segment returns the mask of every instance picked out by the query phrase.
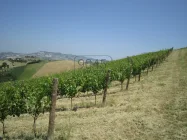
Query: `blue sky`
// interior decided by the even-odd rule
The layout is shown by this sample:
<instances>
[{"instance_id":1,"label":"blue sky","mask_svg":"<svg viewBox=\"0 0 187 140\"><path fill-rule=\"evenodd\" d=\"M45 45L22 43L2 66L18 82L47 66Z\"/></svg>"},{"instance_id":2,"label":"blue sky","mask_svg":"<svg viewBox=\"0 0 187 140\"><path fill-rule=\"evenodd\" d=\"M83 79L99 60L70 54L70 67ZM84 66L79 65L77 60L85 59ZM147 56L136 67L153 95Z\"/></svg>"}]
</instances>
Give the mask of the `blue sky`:
<instances>
[{"instance_id":1,"label":"blue sky","mask_svg":"<svg viewBox=\"0 0 187 140\"><path fill-rule=\"evenodd\" d=\"M47 51L60 52L65 54L90 55L100 55L104 54L112 56L115 59L131 55L173 47L178 48L187 46L187 0L49 0L51 1L45 0L0 0L0 52L7 51L30 53L28 52Z\"/></svg>"}]
</instances>

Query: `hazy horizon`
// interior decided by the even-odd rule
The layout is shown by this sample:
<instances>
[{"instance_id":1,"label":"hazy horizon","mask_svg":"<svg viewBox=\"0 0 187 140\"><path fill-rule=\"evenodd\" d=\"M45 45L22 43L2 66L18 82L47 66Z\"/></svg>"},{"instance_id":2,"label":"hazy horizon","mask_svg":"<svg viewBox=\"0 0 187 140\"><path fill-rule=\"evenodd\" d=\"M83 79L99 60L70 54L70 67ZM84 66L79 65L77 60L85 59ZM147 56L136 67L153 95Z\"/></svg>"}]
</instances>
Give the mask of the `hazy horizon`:
<instances>
[{"instance_id":1,"label":"hazy horizon","mask_svg":"<svg viewBox=\"0 0 187 140\"><path fill-rule=\"evenodd\" d=\"M118 1L110 0L95 1L81 0L77 1L73 0L68 1L64 0L44 1L40 0L26 1L22 0L12 1L2 0L0 3L0 52L31 53L40 51L59 52L63 54L84 55L109 55L116 59L117 59L146 52L156 51L162 49L174 47L175 49L187 46L187 42L186 38L187 34L187 8L186 10L187 0L160 0L156 1L144 0L141 1L137 0L128 1L116 0Z\"/></svg>"}]
</instances>

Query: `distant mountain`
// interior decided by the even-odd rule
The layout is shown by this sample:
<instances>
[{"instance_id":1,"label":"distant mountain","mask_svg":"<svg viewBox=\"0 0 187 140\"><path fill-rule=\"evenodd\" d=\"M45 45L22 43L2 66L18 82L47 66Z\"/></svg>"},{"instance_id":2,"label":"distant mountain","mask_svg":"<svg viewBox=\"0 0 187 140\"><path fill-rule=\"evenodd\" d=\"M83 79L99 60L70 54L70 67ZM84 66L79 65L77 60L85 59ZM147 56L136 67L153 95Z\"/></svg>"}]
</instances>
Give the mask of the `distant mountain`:
<instances>
[{"instance_id":1,"label":"distant mountain","mask_svg":"<svg viewBox=\"0 0 187 140\"><path fill-rule=\"evenodd\" d=\"M73 60L75 59L76 61L82 59L84 60L89 59L94 60L93 58L89 58L82 56L78 56L70 54L63 54L58 52L54 52L40 51L41 52L30 53L26 54L22 53L4 52L0 52L0 60L4 60L10 58L24 58L26 56L34 56L43 60Z\"/></svg>"},{"instance_id":2,"label":"distant mountain","mask_svg":"<svg viewBox=\"0 0 187 140\"><path fill-rule=\"evenodd\" d=\"M7 52L0 52L0 58L1 60L4 59L2 60L7 59L11 57L13 58L16 57L23 57L23 54L19 53Z\"/></svg>"}]
</instances>

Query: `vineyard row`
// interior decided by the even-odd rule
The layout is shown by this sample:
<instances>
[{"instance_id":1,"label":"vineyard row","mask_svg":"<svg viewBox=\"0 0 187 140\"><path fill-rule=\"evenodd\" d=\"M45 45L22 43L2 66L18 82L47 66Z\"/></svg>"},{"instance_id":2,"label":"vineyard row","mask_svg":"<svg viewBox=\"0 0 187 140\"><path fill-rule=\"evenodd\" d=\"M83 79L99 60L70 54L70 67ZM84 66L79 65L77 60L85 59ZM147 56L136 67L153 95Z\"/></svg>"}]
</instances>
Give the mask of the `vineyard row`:
<instances>
[{"instance_id":1,"label":"vineyard row","mask_svg":"<svg viewBox=\"0 0 187 140\"><path fill-rule=\"evenodd\" d=\"M96 100L97 93L102 90L103 92L103 98L102 103L105 104L107 91L112 81L119 81L121 84L121 90L123 90L124 81L127 80L126 86L126 90L128 90L131 77L136 77L138 74L138 80L141 81L141 76L142 70L148 74L150 67L153 71L154 66L158 65L165 60L168 55L173 51L173 47L169 49L161 50L156 52L152 52L138 55L130 57L105 63L106 64L95 64L88 67L70 71L59 74L56 74L52 76L42 77L28 80L7 82L0 84L0 120L3 125L3 134L5 134L5 121L8 116L18 116L18 117L22 114L27 113L33 116L34 122L34 127L39 114L49 111L51 104L51 94L53 89L53 85L52 78L58 78L59 82L58 87L58 91L59 95L63 97L65 96L71 99L71 109L72 107L72 98L76 96L77 93L87 92L91 91L94 95ZM36 136L36 128L34 128L34 132Z\"/></svg>"}]
</instances>

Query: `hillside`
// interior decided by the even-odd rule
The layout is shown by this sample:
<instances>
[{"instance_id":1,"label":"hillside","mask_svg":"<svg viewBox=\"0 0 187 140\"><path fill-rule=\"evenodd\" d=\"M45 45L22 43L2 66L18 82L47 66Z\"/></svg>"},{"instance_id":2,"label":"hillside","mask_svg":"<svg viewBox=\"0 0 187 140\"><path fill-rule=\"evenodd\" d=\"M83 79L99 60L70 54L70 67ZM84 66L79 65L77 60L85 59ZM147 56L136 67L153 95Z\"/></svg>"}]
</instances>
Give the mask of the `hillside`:
<instances>
[{"instance_id":1,"label":"hillside","mask_svg":"<svg viewBox=\"0 0 187 140\"><path fill-rule=\"evenodd\" d=\"M153 71L148 74L150 75L143 74L141 82L135 82L133 77L130 83L130 87L128 91L120 91L120 87L119 83L114 82L108 93L106 106L102 108L101 104L102 96L98 94L97 107L94 107L94 97L92 96L75 98L73 100L73 104L79 106L77 112L69 111L59 111L66 108L70 109L70 100L66 98L59 99L57 102L57 110L59 110L56 114L55 139L65 139L78 140L87 139L91 140L114 139L126 139L130 140L139 139L157 140L168 139L176 139L187 140L187 126L186 128L187 121L186 117L187 113L187 72L187 49L180 49L172 52L168 58ZM31 132L33 118L29 115L25 114L18 118L16 117L11 117L6 120L6 128L10 139L33 139L33 135ZM48 126L48 120L49 114L47 113L40 116L37 121L37 131L40 132L39 139L43 139L46 134ZM2 132L2 127L0 123L0 132Z\"/></svg>"},{"instance_id":2,"label":"hillside","mask_svg":"<svg viewBox=\"0 0 187 140\"><path fill-rule=\"evenodd\" d=\"M74 69L74 61L66 60L62 60L64 61L55 61L49 62L42 66L32 77L38 77L45 76L49 75L63 72ZM79 67L79 66L77 62L75 62L75 68Z\"/></svg>"},{"instance_id":3,"label":"hillside","mask_svg":"<svg viewBox=\"0 0 187 140\"><path fill-rule=\"evenodd\" d=\"M2 62L6 62L10 67L6 71L2 71L0 72L4 75L1 75L0 83L1 82L2 82L14 80L24 80L32 78L33 75L46 63L48 62L46 61L42 61L38 63L30 64L16 62L15 61L14 66L8 61L1 61L0 63Z\"/></svg>"},{"instance_id":4,"label":"hillside","mask_svg":"<svg viewBox=\"0 0 187 140\"><path fill-rule=\"evenodd\" d=\"M33 75L46 63L47 63L47 61L43 61L39 63L30 64L23 66L19 67L15 67L15 68L11 70L11 73L16 76L17 80L25 80L31 78L32 78Z\"/></svg>"},{"instance_id":5,"label":"hillside","mask_svg":"<svg viewBox=\"0 0 187 140\"><path fill-rule=\"evenodd\" d=\"M12 62L6 61L0 61L0 64L4 62L6 62L10 67L10 68L9 72L11 73L11 77L10 76L8 77L3 77L4 79L7 78L12 79L10 78L12 77L17 80L24 80L37 77L45 76L49 75L63 72L74 69L74 68L78 68L79 66L77 62L74 63L74 61L66 60L62 60L64 61L42 61L39 63L30 64L26 65L26 63L23 63L15 62L13 67L11 63Z\"/></svg>"},{"instance_id":6,"label":"hillside","mask_svg":"<svg viewBox=\"0 0 187 140\"><path fill-rule=\"evenodd\" d=\"M40 51L41 52L27 54L17 53L8 52L0 53L0 64L1 66L3 62L6 62L9 66L9 72L5 74L7 75L1 76L0 82L2 82L14 80L24 80L32 78L44 76L54 74L60 73L66 71L71 70L75 68L79 68L77 61L76 59L74 64L74 58L85 60L88 58L83 56L76 57L76 55L66 54L52 52ZM42 60L40 63L30 64L18 62L14 62L14 64L9 61L8 62L8 58L24 58L24 60L26 56L34 56L37 58L43 59ZM92 57L91 60L93 60Z\"/></svg>"},{"instance_id":7,"label":"hillside","mask_svg":"<svg viewBox=\"0 0 187 140\"><path fill-rule=\"evenodd\" d=\"M0 69L0 83L3 82L15 80L20 79L19 76L23 73L25 66L26 68L26 63L17 62L11 63L10 61L6 60L2 61L4 60L0 60L0 66L5 62L8 66L10 68L6 68L6 70L4 70Z\"/></svg>"}]
</instances>

